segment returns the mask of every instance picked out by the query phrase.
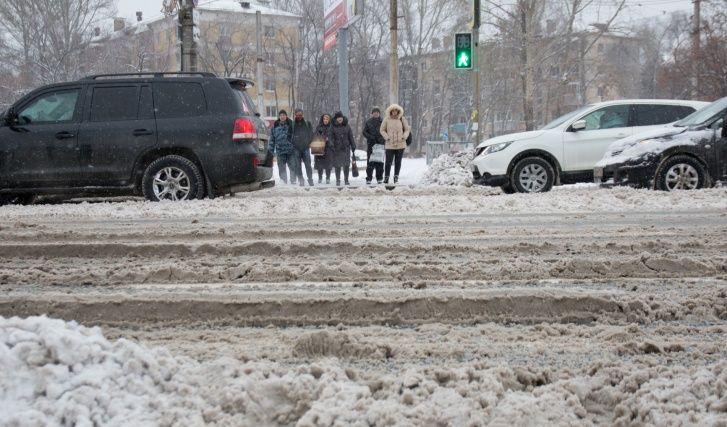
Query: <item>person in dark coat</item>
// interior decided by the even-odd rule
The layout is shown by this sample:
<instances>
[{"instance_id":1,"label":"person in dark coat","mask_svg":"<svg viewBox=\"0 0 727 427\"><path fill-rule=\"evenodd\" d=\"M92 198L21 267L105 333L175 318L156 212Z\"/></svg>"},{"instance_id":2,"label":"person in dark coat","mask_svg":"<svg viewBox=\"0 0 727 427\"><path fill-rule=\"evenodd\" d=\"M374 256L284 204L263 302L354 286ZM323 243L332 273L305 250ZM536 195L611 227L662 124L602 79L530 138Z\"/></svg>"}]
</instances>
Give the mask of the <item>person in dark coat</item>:
<instances>
[{"instance_id":1,"label":"person in dark coat","mask_svg":"<svg viewBox=\"0 0 727 427\"><path fill-rule=\"evenodd\" d=\"M355 161L354 155L356 146L352 130L348 123L348 119L339 111L334 116L334 120L332 130L332 136L334 153L333 160L333 164L336 174L337 186L341 186L341 170L344 174L345 185L349 185L350 162Z\"/></svg>"},{"instance_id":2,"label":"person in dark coat","mask_svg":"<svg viewBox=\"0 0 727 427\"><path fill-rule=\"evenodd\" d=\"M286 184L288 181L288 168L290 171L290 179L292 184L294 184L297 176L297 166L300 162L296 158L296 151L293 142L293 121L289 119L286 110L281 110L271 132L271 140L269 146L269 150L277 159L280 179Z\"/></svg>"},{"instance_id":3,"label":"person in dark coat","mask_svg":"<svg viewBox=\"0 0 727 427\"><path fill-rule=\"evenodd\" d=\"M380 130L382 122L381 111L378 107L374 107L371 112L371 116L364 125L363 135L367 142L367 160L366 183L370 185L373 179L374 171L376 172L376 179L379 184L381 184L383 180L384 168L384 162L371 162L371 158L375 144L384 146L386 142L381 134Z\"/></svg>"},{"instance_id":4,"label":"person in dark coat","mask_svg":"<svg viewBox=\"0 0 727 427\"><path fill-rule=\"evenodd\" d=\"M303 168L301 162L305 169L309 186L313 187L313 173L311 163L310 147L313 137L313 131L311 123L304 118L304 113L302 109L296 109L293 124L293 143L298 161L296 165L299 183L301 187L305 185L305 180L303 174Z\"/></svg>"},{"instance_id":5,"label":"person in dark coat","mask_svg":"<svg viewBox=\"0 0 727 427\"><path fill-rule=\"evenodd\" d=\"M321 116L318 126L315 131L315 135L325 141L325 155L316 155L314 163L316 169L318 173L318 183L321 184L323 179L324 171L326 176L326 184L330 184L330 180L333 163L334 150L331 135L333 125L331 116L328 113Z\"/></svg>"}]
</instances>

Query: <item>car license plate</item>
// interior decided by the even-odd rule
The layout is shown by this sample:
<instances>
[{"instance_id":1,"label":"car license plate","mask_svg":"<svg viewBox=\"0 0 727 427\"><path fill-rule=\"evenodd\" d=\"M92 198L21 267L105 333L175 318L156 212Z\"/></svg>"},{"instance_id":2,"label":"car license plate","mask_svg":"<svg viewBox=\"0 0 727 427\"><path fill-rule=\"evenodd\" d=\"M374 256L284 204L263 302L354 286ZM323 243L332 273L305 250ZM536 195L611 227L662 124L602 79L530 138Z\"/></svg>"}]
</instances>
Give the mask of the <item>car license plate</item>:
<instances>
[{"instance_id":1,"label":"car license plate","mask_svg":"<svg viewBox=\"0 0 727 427\"><path fill-rule=\"evenodd\" d=\"M263 140L259 140L258 144L260 152L261 150L262 152L265 148L265 141Z\"/></svg>"}]
</instances>

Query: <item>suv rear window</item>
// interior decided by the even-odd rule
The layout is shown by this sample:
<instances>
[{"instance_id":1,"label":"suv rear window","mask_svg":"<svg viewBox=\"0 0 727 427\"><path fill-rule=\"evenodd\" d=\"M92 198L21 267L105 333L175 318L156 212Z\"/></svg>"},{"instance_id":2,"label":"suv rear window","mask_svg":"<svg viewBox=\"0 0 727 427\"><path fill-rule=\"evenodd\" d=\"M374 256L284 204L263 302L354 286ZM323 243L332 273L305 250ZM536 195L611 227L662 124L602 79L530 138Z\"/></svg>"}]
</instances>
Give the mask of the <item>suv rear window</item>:
<instances>
[{"instance_id":1,"label":"suv rear window","mask_svg":"<svg viewBox=\"0 0 727 427\"><path fill-rule=\"evenodd\" d=\"M651 126L671 123L679 120L693 113L695 109L687 106L669 105L635 105L636 121L636 126Z\"/></svg>"},{"instance_id":2,"label":"suv rear window","mask_svg":"<svg viewBox=\"0 0 727 427\"><path fill-rule=\"evenodd\" d=\"M158 83L154 84L154 98L157 119L193 117L204 115L207 111L207 107L204 92L201 85L196 83L178 82L172 83Z\"/></svg>"},{"instance_id":3,"label":"suv rear window","mask_svg":"<svg viewBox=\"0 0 727 427\"><path fill-rule=\"evenodd\" d=\"M245 90L235 85L231 85L232 89L235 94L242 112L246 115L250 115L251 116L257 113L254 103Z\"/></svg>"},{"instance_id":4,"label":"suv rear window","mask_svg":"<svg viewBox=\"0 0 727 427\"><path fill-rule=\"evenodd\" d=\"M138 86L121 86L119 87L97 87L93 88L93 92L90 115L90 121L95 122L136 120L138 115Z\"/></svg>"}]
</instances>

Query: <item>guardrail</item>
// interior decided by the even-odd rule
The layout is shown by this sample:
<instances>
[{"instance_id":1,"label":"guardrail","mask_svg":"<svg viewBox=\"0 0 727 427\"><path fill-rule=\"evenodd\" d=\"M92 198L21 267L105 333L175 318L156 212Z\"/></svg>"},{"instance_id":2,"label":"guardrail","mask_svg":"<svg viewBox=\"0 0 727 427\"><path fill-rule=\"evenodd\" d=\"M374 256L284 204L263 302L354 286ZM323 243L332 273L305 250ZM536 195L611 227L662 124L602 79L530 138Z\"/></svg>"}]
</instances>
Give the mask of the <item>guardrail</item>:
<instances>
[{"instance_id":1,"label":"guardrail","mask_svg":"<svg viewBox=\"0 0 727 427\"><path fill-rule=\"evenodd\" d=\"M470 150L474 148L474 142L456 141L427 141L426 146L426 159L427 165L431 164L433 160L443 154Z\"/></svg>"}]
</instances>

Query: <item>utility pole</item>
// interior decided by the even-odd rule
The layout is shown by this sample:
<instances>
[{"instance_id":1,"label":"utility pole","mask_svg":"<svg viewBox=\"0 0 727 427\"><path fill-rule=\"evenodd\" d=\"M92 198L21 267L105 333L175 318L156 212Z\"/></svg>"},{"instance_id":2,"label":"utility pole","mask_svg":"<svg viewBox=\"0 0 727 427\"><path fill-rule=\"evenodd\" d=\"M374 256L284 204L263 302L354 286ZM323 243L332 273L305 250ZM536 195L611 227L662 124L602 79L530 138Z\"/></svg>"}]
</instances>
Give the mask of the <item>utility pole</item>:
<instances>
[{"instance_id":1,"label":"utility pole","mask_svg":"<svg viewBox=\"0 0 727 427\"><path fill-rule=\"evenodd\" d=\"M692 48L694 57L692 63L692 82L693 86L692 95L693 99L698 99L701 93L701 82L700 73L701 75L700 63L702 59L701 56L701 0L693 0L694 9L693 16Z\"/></svg>"},{"instance_id":2,"label":"utility pole","mask_svg":"<svg viewBox=\"0 0 727 427\"><path fill-rule=\"evenodd\" d=\"M480 111L481 105L481 85L480 66L479 37L481 22L481 17L480 0L474 0L474 10L472 34L473 44L473 91L474 95L473 122L477 124L475 135L475 140L474 145L476 146L481 143L482 127L482 123Z\"/></svg>"},{"instance_id":3,"label":"utility pole","mask_svg":"<svg viewBox=\"0 0 727 427\"><path fill-rule=\"evenodd\" d=\"M179 13L178 12L180 42L181 46L181 71L186 72L194 72L198 71L197 64L197 55L196 42L194 39L194 9L196 0L179 0L180 4Z\"/></svg>"},{"instance_id":4,"label":"utility pole","mask_svg":"<svg viewBox=\"0 0 727 427\"><path fill-rule=\"evenodd\" d=\"M398 59L398 0L390 0L390 24L391 42L390 65L390 77L389 81L390 97L390 104L398 104L399 84Z\"/></svg>"},{"instance_id":5,"label":"utility pole","mask_svg":"<svg viewBox=\"0 0 727 427\"><path fill-rule=\"evenodd\" d=\"M350 117L349 96L349 63L348 40L348 35L349 29L345 27L339 29L337 35L339 66L339 98L340 110L344 115L346 117Z\"/></svg>"},{"instance_id":6,"label":"utility pole","mask_svg":"<svg viewBox=\"0 0 727 427\"><path fill-rule=\"evenodd\" d=\"M264 73L263 69L264 65L263 49L262 44L262 16L261 11L257 10L256 13L256 49L257 55L256 64L258 102L258 112L263 116L267 116L264 100L265 85L264 84Z\"/></svg>"}]
</instances>

